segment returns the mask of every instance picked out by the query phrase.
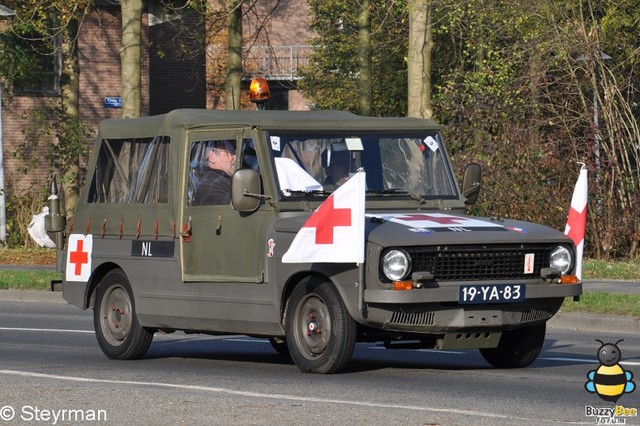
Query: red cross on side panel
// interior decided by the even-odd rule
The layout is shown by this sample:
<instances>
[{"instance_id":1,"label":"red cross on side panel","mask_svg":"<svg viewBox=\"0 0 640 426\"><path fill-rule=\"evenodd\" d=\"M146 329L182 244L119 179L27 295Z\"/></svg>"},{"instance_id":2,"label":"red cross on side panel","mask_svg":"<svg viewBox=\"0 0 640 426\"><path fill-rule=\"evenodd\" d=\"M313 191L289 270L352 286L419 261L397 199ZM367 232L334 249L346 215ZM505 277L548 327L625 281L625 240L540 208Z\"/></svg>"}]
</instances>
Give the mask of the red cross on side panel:
<instances>
[{"instance_id":1,"label":"red cross on side panel","mask_svg":"<svg viewBox=\"0 0 640 426\"><path fill-rule=\"evenodd\" d=\"M81 275L82 265L88 263L88 252L83 250L84 242L83 240L78 240L76 250L70 253L70 259L69 263L75 264L74 275Z\"/></svg>"},{"instance_id":2,"label":"red cross on side panel","mask_svg":"<svg viewBox=\"0 0 640 426\"><path fill-rule=\"evenodd\" d=\"M457 224L465 222L465 219L454 217L450 217L434 216L426 214L416 214L414 215L404 216L396 218L399 220L408 221L417 221L426 220L434 222L445 225L453 224Z\"/></svg>"},{"instance_id":3,"label":"red cross on side panel","mask_svg":"<svg viewBox=\"0 0 640 426\"><path fill-rule=\"evenodd\" d=\"M316 227L315 244L333 244L334 227L339 226L351 226L351 208L334 208L334 198L332 194L307 221L303 227Z\"/></svg>"}]
</instances>

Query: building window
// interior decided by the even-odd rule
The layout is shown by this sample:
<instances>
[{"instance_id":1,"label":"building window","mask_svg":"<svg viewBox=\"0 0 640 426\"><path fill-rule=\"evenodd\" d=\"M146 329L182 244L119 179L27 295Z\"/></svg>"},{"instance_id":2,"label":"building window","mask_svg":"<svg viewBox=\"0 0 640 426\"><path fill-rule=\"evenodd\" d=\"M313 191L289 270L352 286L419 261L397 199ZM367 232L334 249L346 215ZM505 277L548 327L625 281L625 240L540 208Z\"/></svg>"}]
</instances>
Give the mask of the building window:
<instances>
[{"instance_id":1,"label":"building window","mask_svg":"<svg viewBox=\"0 0 640 426\"><path fill-rule=\"evenodd\" d=\"M59 44L59 37L45 38L29 33L18 36L14 36L12 42L14 45L13 50L21 55L18 60L23 67L27 69L20 72L14 77L13 84L14 93L21 95L60 95L60 81L61 59Z\"/></svg>"}]
</instances>

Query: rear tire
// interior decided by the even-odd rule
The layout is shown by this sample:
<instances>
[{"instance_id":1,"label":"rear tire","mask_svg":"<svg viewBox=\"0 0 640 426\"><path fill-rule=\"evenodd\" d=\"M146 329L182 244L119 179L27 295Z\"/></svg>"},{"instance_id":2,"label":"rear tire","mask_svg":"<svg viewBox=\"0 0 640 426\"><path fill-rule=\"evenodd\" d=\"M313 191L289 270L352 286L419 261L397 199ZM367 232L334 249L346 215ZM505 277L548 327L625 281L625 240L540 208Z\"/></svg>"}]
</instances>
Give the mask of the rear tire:
<instances>
[{"instance_id":1,"label":"rear tire","mask_svg":"<svg viewBox=\"0 0 640 426\"><path fill-rule=\"evenodd\" d=\"M520 368L528 366L536 360L543 346L546 332L546 323L521 328L503 333L497 348L480 349L480 352L487 362L496 367L501 368Z\"/></svg>"},{"instance_id":2,"label":"rear tire","mask_svg":"<svg viewBox=\"0 0 640 426\"><path fill-rule=\"evenodd\" d=\"M126 276L122 270L116 269L107 273L97 288L96 299L94 309L94 326L98 344L107 357L113 359L128 360L141 358L147 351L153 339L153 333L139 325L135 310L135 305L130 285Z\"/></svg>"},{"instance_id":3,"label":"rear tire","mask_svg":"<svg viewBox=\"0 0 640 426\"><path fill-rule=\"evenodd\" d=\"M285 318L285 326L286 338L292 360L301 371L315 373L335 373L343 370L350 360L355 346L357 333L357 325L348 312L342 299L332 283L311 278L295 287L287 304Z\"/></svg>"}]
</instances>

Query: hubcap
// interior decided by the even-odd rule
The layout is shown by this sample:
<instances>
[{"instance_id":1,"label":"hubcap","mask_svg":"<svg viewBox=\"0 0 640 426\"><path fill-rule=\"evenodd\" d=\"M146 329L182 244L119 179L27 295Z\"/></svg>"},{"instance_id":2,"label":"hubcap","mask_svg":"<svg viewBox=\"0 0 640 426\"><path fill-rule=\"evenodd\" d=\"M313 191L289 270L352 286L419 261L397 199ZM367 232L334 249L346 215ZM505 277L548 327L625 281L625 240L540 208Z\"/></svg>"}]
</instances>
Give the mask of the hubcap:
<instances>
[{"instance_id":1,"label":"hubcap","mask_svg":"<svg viewBox=\"0 0 640 426\"><path fill-rule=\"evenodd\" d=\"M331 320L328 308L322 299L314 295L310 295L301 302L298 308L296 317L297 329L296 335L304 356L310 359L316 358L324 353L329 343L331 334Z\"/></svg>"},{"instance_id":2,"label":"hubcap","mask_svg":"<svg viewBox=\"0 0 640 426\"><path fill-rule=\"evenodd\" d=\"M125 289L119 286L115 286L109 289L102 301L101 312L103 334L106 340L113 346L119 346L125 341L131 330L131 316L132 309L130 299Z\"/></svg>"}]
</instances>

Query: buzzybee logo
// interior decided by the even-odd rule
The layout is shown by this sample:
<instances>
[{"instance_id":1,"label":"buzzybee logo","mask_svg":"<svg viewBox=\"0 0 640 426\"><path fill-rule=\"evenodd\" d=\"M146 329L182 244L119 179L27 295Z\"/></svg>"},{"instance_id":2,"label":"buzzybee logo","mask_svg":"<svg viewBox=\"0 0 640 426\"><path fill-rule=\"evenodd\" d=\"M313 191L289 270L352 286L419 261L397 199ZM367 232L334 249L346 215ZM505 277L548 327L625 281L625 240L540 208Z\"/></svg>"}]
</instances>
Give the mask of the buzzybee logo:
<instances>
[{"instance_id":1,"label":"buzzybee logo","mask_svg":"<svg viewBox=\"0 0 640 426\"><path fill-rule=\"evenodd\" d=\"M633 380L633 373L623 368L619 363L622 355L618 344L624 340L619 340L615 343L606 343L596 338L601 345L597 353L600 364L598 368L587 373L588 380L584 385L587 392L597 394L602 400L614 403L616 407L601 407L585 406L585 416L596 418L596 424L626 424L625 417L637 417L637 408L631 408L616 404L621 396L633 392L636 386Z\"/></svg>"},{"instance_id":2,"label":"buzzybee logo","mask_svg":"<svg viewBox=\"0 0 640 426\"><path fill-rule=\"evenodd\" d=\"M604 343L603 341L596 339L602 345L598 350L598 359L601 365L595 370L590 371L586 374L589 380L585 383L585 389L591 393L595 393L603 400L616 403L623 394L633 392L636 384L632 381L633 375L630 371L626 371L620 366L621 352L617 344L624 340L619 340L615 343Z\"/></svg>"}]
</instances>

